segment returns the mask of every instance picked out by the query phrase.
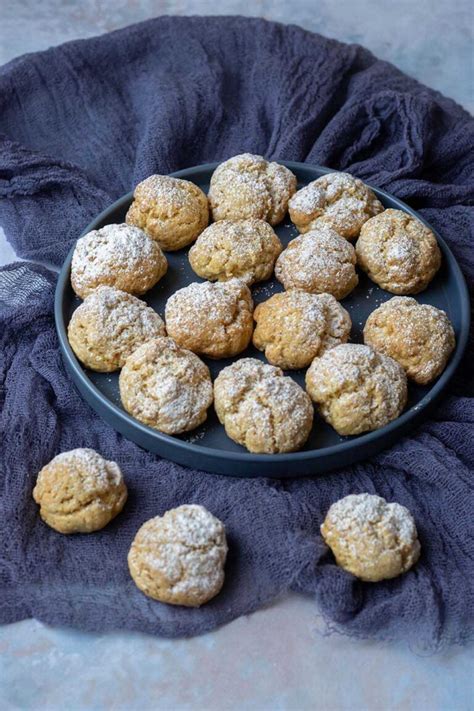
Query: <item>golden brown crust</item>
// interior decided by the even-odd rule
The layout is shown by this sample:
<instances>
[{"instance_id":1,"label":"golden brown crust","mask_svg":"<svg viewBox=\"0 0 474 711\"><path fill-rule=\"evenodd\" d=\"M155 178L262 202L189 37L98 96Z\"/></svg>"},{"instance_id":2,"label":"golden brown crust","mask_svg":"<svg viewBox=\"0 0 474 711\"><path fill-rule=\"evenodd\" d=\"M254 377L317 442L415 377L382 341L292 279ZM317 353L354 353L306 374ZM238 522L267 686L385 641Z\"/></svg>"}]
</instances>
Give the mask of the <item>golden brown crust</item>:
<instances>
[{"instance_id":1,"label":"golden brown crust","mask_svg":"<svg viewBox=\"0 0 474 711\"><path fill-rule=\"evenodd\" d=\"M313 401L317 404L320 414L341 435L354 435L377 429L384 426L400 415L407 401L407 385L405 373L399 364L389 357L378 353L364 345L346 343L333 348L314 360L306 374L306 388Z\"/></svg>"},{"instance_id":2,"label":"golden brown crust","mask_svg":"<svg viewBox=\"0 0 474 711\"><path fill-rule=\"evenodd\" d=\"M316 356L320 355L330 348L348 340L351 328L351 320L349 315L333 296L326 294L318 295L296 290L278 293L256 307L254 314L256 325L253 336L253 343L260 350L264 351L266 357L269 362L284 369L297 369L307 367Z\"/></svg>"},{"instance_id":3,"label":"golden brown crust","mask_svg":"<svg viewBox=\"0 0 474 711\"><path fill-rule=\"evenodd\" d=\"M252 452L269 454L296 451L304 445L311 430L313 419L313 409L310 399L294 380L283 375L281 370L252 358L243 358L222 370L214 382L215 407L219 420L224 426L228 436Z\"/></svg>"},{"instance_id":4,"label":"golden brown crust","mask_svg":"<svg viewBox=\"0 0 474 711\"><path fill-rule=\"evenodd\" d=\"M71 284L76 294L84 299L97 287L103 285L111 286L129 293L140 295L146 292L163 277L167 270L167 261L159 246L148 237L141 229L125 224L111 224L90 232L78 240L73 255L71 265Z\"/></svg>"},{"instance_id":5,"label":"golden brown crust","mask_svg":"<svg viewBox=\"0 0 474 711\"><path fill-rule=\"evenodd\" d=\"M371 189L360 180L347 173L340 173L336 172L324 175L304 187L295 194L289 202L289 208L290 218L301 233L305 233L324 225L333 229L344 238L351 240L355 239L359 234L362 226L368 219L381 212L384 208Z\"/></svg>"},{"instance_id":6,"label":"golden brown crust","mask_svg":"<svg viewBox=\"0 0 474 711\"><path fill-rule=\"evenodd\" d=\"M202 354L212 358L232 357L243 351L248 345L251 339L253 328L253 303L250 290L243 281L235 279L222 282L212 282L194 283L174 293L168 300L165 311L165 317L167 332L178 344L198 354Z\"/></svg>"},{"instance_id":7,"label":"golden brown crust","mask_svg":"<svg viewBox=\"0 0 474 711\"><path fill-rule=\"evenodd\" d=\"M200 505L183 505L145 522L138 531L132 543L128 556L128 564L131 576L139 589L147 596L168 604L198 607L217 595L221 589L224 581L224 568L227 552L227 545L224 524Z\"/></svg>"},{"instance_id":8,"label":"golden brown crust","mask_svg":"<svg viewBox=\"0 0 474 711\"><path fill-rule=\"evenodd\" d=\"M262 156L245 153L233 157L218 166L212 175L208 195L214 221L246 219L255 218L265 220L272 225L276 225L283 220L287 211L289 198L296 192L297 178L284 166L274 162L268 162Z\"/></svg>"},{"instance_id":9,"label":"golden brown crust","mask_svg":"<svg viewBox=\"0 0 474 711\"><path fill-rule=\"evenodd\" d=\"M95 532L107 525L122 509L127 498L127 490L119 466L114 462L106 460L92 449L75 449L58 455L40 470L33 493L34 500L39 504L41 517L52 529L65 534Z\"/></svg>"},{"instance_id":10,"label":"golden brown crust","mask_svg":"<svg viewBox=\"0 0 474 711\"><path fill-rule=\"evenodd\" d=\"M283 247L272 227L265 221L258 219L249 219L233 221L223 220L213 223L203 231L189 252L189 261L196 274L205 279L224 281L234 277L242 279L248 284L267 279L272 275L274 264Z\"/></svg>"},{"instance_id":11,"label":"golden brown crust","mask_svg":"<svg viewBox=\"0 0 474 711\"><path fill-rule=\"evenodd\" d=\"M331 506L321 527L321 533L326 543L331 549L339 566L361 579L370 583L393 578L408 571L418 560L420 552L420 545L414 520L408 509L397 503L388 503L381 497L365 493L344 497Z\"/></svg>"},{"instance_id":12,"label":"golden brown crust","mask_svg":"<svg viewBox=\"0 0 474 711\"><path fill-rule=\"evenodd\" d=\"M197 185L189 181L165 175L151 175L136 186L134 193L134 199L126 215L126 222L142 229L166 251L174 251L182 248L193 242L208 224L209 220L209 213L207 197Z\"/></svg>"},{"instance_id":13,"label":"golden brown crust","mask_svg":"<svg viewBox=\"0 0 474 711\"><path fill-rule=\"evenodd\" d=\"M389 292L402 295L419 293L426 288L437 272L441 264L441 255L436 238L432 231L419 220L400 210L389 209L367 221L362 228L356 246L358 264L376 284Z\"/></svg>"},{"instance_id":14,"label":"golden brown crust","mask_svg":"<svg viewBox=\"0 0 474 711\"><path fill-rule=\"evenodd\" d=\"M130 294L108 286L100 286L92 292L74 312L68 326L68 340L76 356L86 367L99 372L112 372L122 367L127 357L137 348L145 342L153 338L166 335L164 323L158 314L145 303Z\"/></svg>"},{"instance_id":15,"label":"golden brown crust","mask_svg":"<svg viewBox=\"0 0 474 711\"><path fill-rule=\"evenodd\" d=\"M171 338L159 337L148 342L133 352L126 361L119 378L119 387L122 404L126 411L141 422L168 434L177 434L194 429L206 420L208 409L213 399L211 378L208 367L193 353L180 347Z\"/></svg>"},{"instance_id":16,"label":"golden brown crust","mask_svg":"<svg viewBox=\"0 0 474 711\"><path fill-rule=\"evenodd\" d=\"M312 293L330 293L337 299L342 299L350 293L358 284L358 277L355 269L356 259L355 251L352 245L327 226L324 226L300 236L292 240L278 258L275 267L275 276L284 286L286 290L293 289L298 289Z\"/></svg>"},{"instance_id":17,"label":"golden brown crust","mask_svg":"<svg viewBox=\"0 0 474 711\"><path fill-rule=\"evenodd\" d=\"M403 367L408 377L420 384L427 384L439 376L444 369L455 346L455 334L448 317L445 312L430 305L420 304L412 297L393 297L371 313L364 327L364 342L376 350L393 358Z\"/></svg>"}]
</instances>

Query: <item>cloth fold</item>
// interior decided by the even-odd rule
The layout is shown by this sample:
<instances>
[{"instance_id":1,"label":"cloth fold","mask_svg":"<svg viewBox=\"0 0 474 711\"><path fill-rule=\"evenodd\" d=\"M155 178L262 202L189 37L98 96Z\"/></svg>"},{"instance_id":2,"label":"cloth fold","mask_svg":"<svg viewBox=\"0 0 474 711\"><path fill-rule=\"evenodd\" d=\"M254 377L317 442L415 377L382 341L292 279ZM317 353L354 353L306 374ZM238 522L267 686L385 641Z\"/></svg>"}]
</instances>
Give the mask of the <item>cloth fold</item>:
<instances>
[{"instance_id":1,"label":"cloth fold","mask_svg":"<svg viewBox=\"0 0 474 711\"><path fill-rule=\"evenodd\" d=\"M31 616L53 624L66 624L89 630L131 629L169 636L195 635L249 612L291 589L313 596L330 629L365 638L404 639L424 648L463 642L474 637L474 465L472 344L448 395L425 424L395 446L367 462L312 479L285 481L232 479L186 469L141 450L108 427L82 400L65 372L58 348L52 315L55 275L42 267L21 263L0 269L0 395L1 411L0 621L9 622ZM19 256L59 265L88 220L147 175L220 159L248 150L275 159L301 160L347 170L411 203L440 231L455 253L473 290L474 119L452 101L414 81L361 47L344 45L293 27L244 18L179 18L163 17L94 39L76 42L18 59L0 69L0 223ZM126 553L140 523L178 504L201 502L227 524L230 550L223 593L199 610L173 608L147 599L136 589L127 572ZM361 583L337 567L322 541L318 528L330 504L345 494L370 491L407 506L416 518L423 554L415 569L398 579L374 585ZM123 513L104 530L94 535L60 536L40 522L31 492L38 470L58 452L81 446L92 447L121 466L131 494Z\"/></svg>"}]
</instances>

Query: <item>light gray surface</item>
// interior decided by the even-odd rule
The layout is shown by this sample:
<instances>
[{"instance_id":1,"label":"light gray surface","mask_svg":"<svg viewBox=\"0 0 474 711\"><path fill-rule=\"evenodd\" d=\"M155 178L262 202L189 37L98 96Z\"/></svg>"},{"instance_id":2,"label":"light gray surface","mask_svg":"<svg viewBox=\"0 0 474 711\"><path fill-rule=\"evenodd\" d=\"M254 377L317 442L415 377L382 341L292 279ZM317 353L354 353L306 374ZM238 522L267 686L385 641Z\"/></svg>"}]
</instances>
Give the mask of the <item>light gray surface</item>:
<instances>
[{"instance_id":1,"label":"light gray surface","mask_svg":"<svg viewBox=\"0 0 474 711\"><path fill-rule=\"evenodd\" d=\"M0 64L22 53L46 48L66 40L95 35L161 14L242 14L262 17L282 22L291 22L342 41L364 44L378 56L395 64L410 75L450 96L470 110L474 111L473 73L474 3L469 0L358 0L219 0L114 0L0 0Z\"/></svg>"},{"instance_id":2,"label":"light gray surface","mask_svg":"<svg viewBox=\"0 0 474 711\"><path fill-rule=\"evenodd\" d=\"M320 636L321 623L312 600L298 596L292 596L213 633L191 640L171 641L130 634L90 635L67 630L55 630L31 620L0 628L0 709L94 710L203 709L210 711L228 709L346 711L366 710L467 711L474 709L473 648L455 649L434 657L417 656L403 646L354 641L335 636L328 638ZM470 0L460 0L455 4L439 1L338 0L261 0L253 3L249 11L246 1L219 2L219 14L249 13L282 21L290 21L341 40L359 42L424 82L448 94L472 110L472 13ZM42 49L65 40L101 33L160 13L214 13L217 5L209 0L194 1L56 0L0 0L0 63L27 51ZM0 265L15 258L0 229Z\"/></svg>"}]
</instances>

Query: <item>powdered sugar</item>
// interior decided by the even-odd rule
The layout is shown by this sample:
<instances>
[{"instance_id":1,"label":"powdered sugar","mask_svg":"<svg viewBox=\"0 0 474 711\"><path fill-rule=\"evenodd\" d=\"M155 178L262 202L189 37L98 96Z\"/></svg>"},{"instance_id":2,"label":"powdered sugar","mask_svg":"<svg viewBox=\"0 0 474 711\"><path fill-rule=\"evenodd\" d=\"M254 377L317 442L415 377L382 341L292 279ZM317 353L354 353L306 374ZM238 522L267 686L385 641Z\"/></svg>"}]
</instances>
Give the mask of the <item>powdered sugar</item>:
<instances>
[{"instance_id":1,"label":"powdered sugar","mask_svg":"<svg viewBox=\"0 0 474 711\"><path fill-rule=\"evenodd\" d=\"M122 480L122 475L117 464L106 460L94 450L89 448L78 448L58 454L47 467L59 465L66 468L76 477L83 494L94 493L101 490L105 490L111 485L119 485Z\"/></svg>"},{"instance_id":2,"label":"powdered sugar","mask_svg":"<svg viewBox=\"0 0 474 711\"><path fill-rule=\"evenodd\" d=\"M371 217L382 211L383 207L374 194L363 182L347 173L329 173L310 183L295 194L289 202L290 215L294 223L303 233L313 229L322 224L326 224L334 229L342 236L348 239L356 238L363 224Z\"/></svg>"},{"instance_id":3,"label":"powdered sugar","mask_svg":"<svg viewBox=\"0 0 474 711\"><path fill-rule=\"evenodd\" d=\"M400 545L410 545L417 537L416 527L412 516L408 509L397 503L388 503L381 497L365 493L363 494L346 496L335 503L329 509L326 520L326 525L334 526L344 537L345 533L350 532L352 537L363 536L368 526L378 529L383 537L383 531L389 531L399 541Z\"/></svg>"},{"instance_id":4,"label":"powdered sugar","mask_svg":"<svg viewBox=\"0 0 474 711\"><path fill-rule=\"evenodd\" d=\"M166 260L159 246L137 227L125 224L109 224L100 229L90 232L78 240L71 263L71 282L76 292L83 298L99 285L108 284L132 293L142 293L156 283L167 270Z\"/></svg>"},{"instance_id":5,"label":"powdered sugar","mask_svg":"<svg viewBox=\"0 0 474 711\"><path fill-rule=\"evenodd\" d=\"M173 601L185 604L200 604L216 594L223 581L223 568L227 553L227 545L224 525L202 506L190 504L180 506L167 512L161 517L157 517L148 521L140 528L130 550L129 560L136 582L140 586L142 571L146 570L147 578L156 579L160 591L165 591L164 601Z\"/></svg>"}]
</instances>

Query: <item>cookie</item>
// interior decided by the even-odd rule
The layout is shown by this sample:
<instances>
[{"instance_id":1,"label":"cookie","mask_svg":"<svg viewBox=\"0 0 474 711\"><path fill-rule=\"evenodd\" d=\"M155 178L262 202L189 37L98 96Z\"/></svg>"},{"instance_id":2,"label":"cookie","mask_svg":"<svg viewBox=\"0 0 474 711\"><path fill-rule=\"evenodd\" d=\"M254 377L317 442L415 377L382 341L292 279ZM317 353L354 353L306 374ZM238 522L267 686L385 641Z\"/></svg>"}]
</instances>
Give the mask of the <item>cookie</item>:
<instances>
[{"instance_id":1,"label":"cookie","mask_svg":"<svg viewBox=\"0 0 474 711\"><path fill-rule=\"evenodd\" d=\"M351 320L347 311L330 294L312 294L297 290L293 290L276 294L256 307L254 314L256 325L253 336L253 345L264 353L269 362L284 369L297 369L307 367L315 357L322 354L328 349L348 340L351 328Z\"/></svg>"},{"instance_id":2,"label":"cookie","mask_svg":"<svg viewBox=\"0 0 474 711\"><path fill-rule=\"evenodd\" d=\"M130 574L138 588L147 596L167 604L198 607L206 603L220 592L224 581L224 567L228 549L224 526L221 521L214 516L202 506L190 504L180 506L145 522L138 531L132 543L128 556L128 563Z\"/></svg>"},{"instance_id":3,"label":"cookie","mask_svg":"<svg viewBox=\"0 0 474 711\"><path fill-rule=\"evenodd\" d=\"M267 222L259 219L236 220L235 222L224 220L213 223L203 231L189 252L189 260L192 268L198 276L213 281L224 281L233 277L240 278L248 284L267 279L272 275L275 261L282 250L282 244L272 228Z\"/></svg>"},{"instance_id":4,"label":"cookie","mask_svg":"<svg viewBox=\"0 0 474 711\"><path fill-rule=\"evenodd\" d=\"M83 299L99 286L104 285L111 286L129 293L140 295L146 292L163 277L167 270L167 261L159 246L154 242L140 229L127 224L111 224L88 233L77 241L71 264L71 284L76 294Z\"/></svg>"},{"instance_id":5,"label":"cookie","mask_svg":"<svg viewBox=\"0 0 474 711\"><path fill-rule=\"evenodd\" d=\"M346 343L330 349L320 357L314 359L306 375L306 388L313 401L317 404L320 414L341 435L354 435L377 429L384 426L400 415L407 401L407 380L403 368L392 358L376 352L368 346Z\"/></svg>"},{"instance_id":6,"label":"cookie","mask_svg":"<svg viewBox=\"0 0 474 711\"><path fill-rule=\"evenodd\" d=\"M382 288L392 293L402 295L419 293L425 289L434 277L441 264L441 255L436 238L432 231L419 220L400 210L389 209L367 221L362 228L356 246L358 264L368 274L369 278Z\"/></svg>"},{"instance_id":7,"label":"cookie","mask_svg":"<svg viewBox=\"0 0 474 711\"><path fill-rule=\"evenodd\" d=\"M280 369L251 358L243 358L222 370L214 382L215 408L219 419L230 438L254 453L268 453L289 452L299 450L305 443L311 430L313 419L313 408L309 397L290 377L284 376Z\"/></svg>"},{"instance_id":8,"label":"cookie","mask_svg":"<svg viewBox=\"0 0 474 711\"><path fill-rule=\"evenodd\" d=\"M269 162L261 156L248 153L244 153L233 157L217 166L211 178L208 196L214 221L225 220L235 220L255 218L265 220L274 226L282 221L286 214L290 197L296 192L297 179L288 168L275 162Z\"/></svg>"},{"instance_id":9,"label":"cookie","mask_svg":"<svg viewBox=\"0 0 474 711\"><path fill-rule=\"evenodd\" d=\"M383 211L384 208L371 189L359 179L347 173L334 172L326 174L311 182L296 193L289 201L289 213L292 221L302 234L324 225L333 229L341 236L347 239L352 240L358 237L362 226L368 219Z\"/></svg>"},{"instance_id":10,"label":"cookie","mask_svg":"<svg viewBox=\"0 0 474 711\"><path fill-rule=\"evenodd\" d=\"M330 293L337 299L342 299L350 293L358 284L358 278L355 267L356 263L356 257L354 247L345 239L341 237L333 230L326 225L296 238L292 240L278 258L275 267L275 276L284 286L286 290L293 289L298 289L312 293Z\"/></svg>"},{"instance_id":11,"label":"cookie","mask_svg":"<svg viewBox=\"0 0 474 711\"><path fill-rule=\"evenodd\" d=\"M396 577L408 571L418 560L420 553L420 545L414 520L408 509L397 503L389 503L382 497L366 493L344 497L331 506L321 527L321 533L326 543L332 551L338 565L362 580L370 582L375 582Z\"/></svg>"},{"instance_id":12,"label":"cookie","mask_svg":"<svg viewBox=\"0 0 474 711\"><path fill-rule=\"evenodd\" d=\"M207 411L213 400L212 384L208 367L195 354L178 346L171 338L159 337L146 343L133 352L125 362L119 377L119 387L122 404L125 410L139 421L166 434L177 434L191 430L203 423L207 417Z\"/></svg>"},{"instance_id":13,"label":"cookie","mask_svg":"<svg viewBox=\"0 0 474 711\"><path fill-rule=\"evenodd\" d=\"M234 356L243 351L248 345L251 339L253 328L253 303L250 291L243 281L236 279L231 279L224 282L212 282L194 283L177 291L168 299L165 310L165 318L168 335L180 345L198 354L202 354L212 358L222 358Z\"/></svg>"},{"instance_id":14,"label":"cookie","mask_svg":"<svg viewBox=\"0 0 474 711\"><path fill-rule=\"evenodd\" d=\"M209 223L209 213L207 197L197 185L189 181L165 175L152 175L137 185L134 191L134 198L126 216L126 222L142 229L166 251L173 251L178 250L192 243Z\"/></svg>"},{"instance_id":15,"label":"cookie","mask_svg":"<svg viewBox=\"0 0 474 711\"><path fill-rule=\"evenodd\" d=\"M59 532L65 534L93 532L103 528L121 511L127 498L127 490L120 468L115 462L106 460L92 449L78 448L58 455L40 470L33 492L33 498L40 507L40 516L47 525Z\"/></svg>"},{"instance_id":16,"label":"cookie","mask_svg":"<svg viewBox=\"0 0 474 711\"><path fill-rule=\"evenodd\" d=\"M371 313L364 327L364 342L376 350L396 360L404 369L409 378L420 384L427 384L439 376L444 369L455 346L455 334L447 314L443 311L427 304L420 304L412 297L393 297Z\"/></svg>"},{"instance_id":17,"label":"cookie","mask_svg":"<svg viewBox=\"0 0 474 711\"><path fill-rule=\"evenodd\" d=\"M100 286L92 292L74 312L68 326L68 340L76 356L87 368L101 372L111 372L121 368L129 355L142 344L158 336L166 336L164 323L158 314L139 299L114 287Z\"/></svg>"}]
</instances>

